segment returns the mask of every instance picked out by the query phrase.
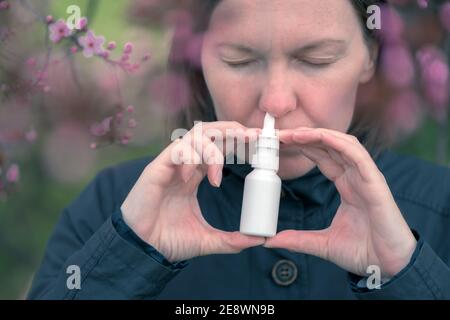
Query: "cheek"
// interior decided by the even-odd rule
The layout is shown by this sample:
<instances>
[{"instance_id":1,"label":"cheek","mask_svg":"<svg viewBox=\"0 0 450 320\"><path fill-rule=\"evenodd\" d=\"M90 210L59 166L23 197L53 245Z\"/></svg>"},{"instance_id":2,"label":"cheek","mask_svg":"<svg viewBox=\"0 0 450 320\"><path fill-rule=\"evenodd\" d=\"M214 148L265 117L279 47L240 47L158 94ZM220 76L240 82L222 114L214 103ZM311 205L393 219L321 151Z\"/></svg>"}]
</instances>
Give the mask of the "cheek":
<instances>
[{"instance_id":1,"label":"cheek","mask_svg":"<svg viewBox=\"0 0 450 320\"><path fill-rule=\"evenodd\" d=\"M325 76L314 78L309 80L308 86L303 86L299 94L301 101L300 107L316 127L322 127L346 132L351 124L355 108L356 94L359 84L359 73L354 66L338 68L331 70Z\"/></svg>"}]
</instances>

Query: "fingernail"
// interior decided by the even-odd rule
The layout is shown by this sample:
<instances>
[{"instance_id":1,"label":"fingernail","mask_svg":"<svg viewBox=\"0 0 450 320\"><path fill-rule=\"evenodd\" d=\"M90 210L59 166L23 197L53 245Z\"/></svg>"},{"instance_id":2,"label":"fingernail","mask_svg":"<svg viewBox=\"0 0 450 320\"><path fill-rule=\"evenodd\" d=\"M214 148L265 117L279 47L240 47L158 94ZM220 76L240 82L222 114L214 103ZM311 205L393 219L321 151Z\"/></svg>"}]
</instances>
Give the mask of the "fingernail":
<instances>
[{"instance_id":1,"label":"fingernail","mask_svg":"<svg viewBox=\"0 0 450 320\"><path fill-rule=\"evenodd\" d=\"M219 169L216 174L215 176L214 183L216 187L220 187L221 182L222 178L222 169Z\"/></svg>"}]
</instances>

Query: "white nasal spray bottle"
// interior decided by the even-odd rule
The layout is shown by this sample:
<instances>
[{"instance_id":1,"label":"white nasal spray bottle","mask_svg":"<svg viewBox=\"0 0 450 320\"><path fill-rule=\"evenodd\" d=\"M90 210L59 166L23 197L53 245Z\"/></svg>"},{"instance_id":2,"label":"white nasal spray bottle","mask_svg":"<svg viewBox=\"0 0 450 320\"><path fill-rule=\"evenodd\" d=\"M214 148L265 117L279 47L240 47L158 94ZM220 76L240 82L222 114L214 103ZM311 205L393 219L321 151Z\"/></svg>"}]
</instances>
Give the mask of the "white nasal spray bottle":
<instances>
[{"instance_id":1,"label":"white nasal spray bottle","mask_svg":"<svg viewBox=\"0 0 450 320\"><path fill-rule=\"evenodd\" d=\"M259 135L256 147L256 151L251 162L254 169L245 179L243 201L241 213L240 232L244 234L256 236L272 237L276 234L281 190L281 180L277 173L279 166L279 140L275 130L275 119L271 115L267 113L264 120L264 127L261 134Z\"/></svg>"}]
</instances>

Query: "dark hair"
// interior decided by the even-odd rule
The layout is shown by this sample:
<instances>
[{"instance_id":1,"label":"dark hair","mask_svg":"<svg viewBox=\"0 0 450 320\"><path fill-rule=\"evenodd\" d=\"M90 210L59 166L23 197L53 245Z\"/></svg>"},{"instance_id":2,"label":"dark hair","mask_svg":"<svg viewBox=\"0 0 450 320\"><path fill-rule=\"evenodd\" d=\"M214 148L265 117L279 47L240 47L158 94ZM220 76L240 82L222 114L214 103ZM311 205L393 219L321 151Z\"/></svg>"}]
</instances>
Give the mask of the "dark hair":
<instances>
[{"instance_id":1,"label":"dark hair","mask_svg":"<svg viewBox=\"0 0 450 320\"><path fill-rule=\"evenodd\" d=\"M206 121L217 121L212 100L204 78L202 70L188 59L181 60L173 58L180 47L175 37L171 49L168 62L168 71L176 73L186 79L191 96L188 104L179 108L180 112L170 116L168 129L171 131L175 128L190 128L195 120ZM356 108L352 123L349 129L348 133L355 135L367 148L375 154L382 150L386 143L386 139L382 136L381 119L381 112L369 113L360 108ZM191 0L191 11L194 32L199 33L205 32L208 27L210 18L215 8L222 0ZM366 23L368 16L367 8L372 5L386 5L386 0L350 0L352 3L360 19L365 39L368 46L377 45L380 50L381 46L381 41L375 32L366 27Z\"/></svg>"}]
</instances>

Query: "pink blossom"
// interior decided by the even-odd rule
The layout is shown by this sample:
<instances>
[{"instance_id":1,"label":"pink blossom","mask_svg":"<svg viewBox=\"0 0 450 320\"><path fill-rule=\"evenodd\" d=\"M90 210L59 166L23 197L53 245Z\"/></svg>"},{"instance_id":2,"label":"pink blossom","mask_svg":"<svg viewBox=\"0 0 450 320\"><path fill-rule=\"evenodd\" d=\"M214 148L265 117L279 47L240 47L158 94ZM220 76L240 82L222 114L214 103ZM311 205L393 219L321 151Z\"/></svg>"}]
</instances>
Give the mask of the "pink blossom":
<instances>
[{"instance_id":1,"label":"pink blossom","mask_svg":"<svg viewBox=\"0 0 450 320\"><path fill-rule=\"evenodd\" d=\"M63 19L61 19L56 22L49 25L50 36L50 40L55 43L61 42L60 41L64 38L70 36L71 32L71 31Z\"/></svg>"},{"instance_id":2,"label":"pink blossom","mask_svg":"<svg viewBox=\"0 0 450 320\"><path fill-rule=\"evenodd\" d=\"M151 56L149 55L151 54L146 54L142 57L142 61L144 62L149 60Z\"/></svg>"},{"instance_id":3,"label":"pink blossom","mask_svg":"<svg viewBox=\"0 0 450 320\"><path fill-rule=\"evenodd\" d=\"M0 4L0 10L4 10L9 9L9 3L6 1L1 1Z\"/></svg>"},{"instance_id":4,"label":"pink blossom","mask_svg":"<svg viewBox=\"0 0 450 320\"><path fill-rule=\"evenodd\" d=\"M176 112L186 107L191 99L191 94L187 80L185 77L174 72L167 72L152 81L149 88L152 99L156 104L168 108L168 112Z\"/></svg>"},{"instance_id":5,"label":"pink blossom","mask_svg":"<svg viewBox=\"0 0 450 320\"><path fill-rule=\"evenodd\" d=\"M29 131L25 133L25 139L29 142L34 142L37 138L37 133L35 129L30 129Z\"/></svg>"},{"instance_id":6,"label":"pink blossom","mask_svg":"<svg viewBox=\"0 0 450 320\"><path fill-rule=\"evenodd\" d=\"M128 144L131 139L133 135L131 132L127 131L121 136L120 140L121 144L126 145Z\"/></svg>"},{"instance_id":7,"label":"pink blossom","mask_svg":"<svg viewBox=\"0 0 450 320\"><path fill-rule=\"evenodd\" d=\"M107 46L107 49L110 50L114 50L116 47L116 43L114 41L110 41Z\"/></svg>"},{"instance_id":8,"label":"pink blossom","mask_svg":"<svg viewBox=\"0 0 450 320\"><path fill-rule=\"evenodd\" d=\"M405 87L411 84L413 80L415 73L413 61L412 56L410 52L406 46L402 45L389 45L383 50L381 60L381 67L386 78L391 84L395 86L400 88Z\"/></svg>"},{"instance_id":9,"label":"pink blossom","mask_svg":"<svg viewBox=\"0 0 450 320\"><path fill-rule=\"evenodd\" d=\"M77 29L82 30L86 28L88 24L88 19L85 17L81 17L83 18L80 18L77 28Z\"/></svg>"},{"instance_id":10,"label":"pink blossom","mask_svg":"<svg viewBox=\"0 0 450 320\"><path fill-rule=\"evenodd\" d=\"M397 42L401 40L405 29L405 22L396 10L389 6L382 6L381 11L381 30L379 30L380 35L385 41L390 43Z\"/></svg>"},{"instance_id":11,"label":"pink blossom","mask_svg":"<svg viewBox=\"0 0 450 320\"><path fill-rule=\"evenodd\" d=\"M95 54L96 55L100 55L103 51L104 53L103 44L105 40L104 36L100 36L96 37L94 33L92 31L88 31L86 36L84 36L80 37L78 41L79 43L83 48L83 55L86 57L91 57Z\"/></svg>"},{"instance_id":12,"label":"pink blossom","mask_svg":"<svg viewBox=\"0 0 450 320\"><path fill-rule=\"evenodd\" d=\"M423 8L427 8L428 6L428 0L417 0L417 2L419 6L419 7Z\"/></svg>"},{"instance_id":13,"label":"pink blossom","mask_svg":"<svg viewBox=\"0 0 450 320\"><path fill-rule=\"evenodd\" d=\"M110 131L110 127L112 118L111 116L106 118L99 123L96 123L91 126L91 133L95 136L102 136L109 132Z\"/></svg>"},{"instance_id":14,"label":"pink blossom","mask_svg":"<svg viewBox=\"0 0 450 320\"><path fill-rule=\"evenodd\" d=\"M132 118L133 119L129 119L128 122L128 128L135 128L137 124L136 120Z\"/></svg>"},{"instance_id":15,"label":"pink blossom","mask_svg":"<svg viewBox=\"0 0 450 320\"><path fill-rule=\"evenodd\" d=\"M115 120L117 125L120 125L122 122L123 118L123 114L122 112L118 112L115 116Z\"/></svg>"},{"instance_id":16,"label":"pink blossom","mask_svg":"<svg viewBox=\"0 0 450 320\"><path fill-rule=\"evenodd\" d=\"M31 67L36 67L37 63L37 62L36 58L30 57L26 62L27 65Z\"/></svg>"},{"instance_id":17,"label":"pink blossom","mask_svg":"<svg viewBox=\"0 0 450 320\"><path fill-rule=\"evenodd\" d=\"M8 169L6 173L6 180L13 183L18 182L18 181L20 177L20 172L19 168L17 164L12 164Z\"/></svg>"},{"instance_id":18,"label":"pink blossom","mask_svg":"<svg viewBox=\"0 0 450 320\"><path fill-rule=\"evenodd\" d=\"M417 95L413 91L407 90L393 97L389 103L386 115L386 121L388 121L389 127L391 132L394 136L399 133L402 134L409 134L416 130L420 125L422 118L422 112L420 108L420 101Z\"/></svg>"},{"instance_id":19,"label":"pink blossom","mask_svg":"<svg viewBox=\"0 0 450 320\"><path fill-rule=\"evenodd\" d=\"M51 15L47 15L45 19L48 24L53 23L54 20L52 16Z\"/></svg>"},{"instance_id":20,"label":"pink blossom","mask_svg":"<svg viewBox=\"0 0 450 320\"><path fill-rule=\"evenodd\" d=\"M110 54L108 51L104 51L99 54L99 55L105 59L108 59Z\"/></svg>"},{"instance_id":21,"label":"pink blossom","mask_svg":"<svg viewBox=\"0 0 450 320\"><path fill-rule=\"evenodd\" d=\"M421 68L422 80L422 85L427 99L431 104L431 112L434 117L438 119L445 117L447 105L448 107L449 95L448 89L449 83L449 68L444 53L438 48L430 46L418 50L417 59Z\"/></svg>"},{"instance_id":22,"label":"pink blossom","mask_svg":"<svg viewBox=\"0 0 450 320\"><path fill-rule=\"evenodd\" d=\"M441 7L440 12L440 19L442 24L447 31L448 32L450 32L450 1L448 1Z\"/></svg>"},{"instance_id":23,"label":"pink blossom","mask_svg":"<svg viewBox=\"0 0 450 320\"><path fill-rule=\"evenodd\" d=\"M128 107L127 105L126 111L129 113L133 113L134 111L134 106L133 105L129 105Z\"/></svg>"},{"instance_id":24,"label":"pink blossom","mask_svg":"<svg viewBox=\"0 0 450 320\"><path fill-rule=\"evenodd\" d=\"M76 46L72 46L70 49L71 53L74 54L78 52L78 47Z\"/></svg>"},{"instance_id":25,"label":"pink blossom","mask_svg":"<svg viewBox=\"0 0 450 320\"><path fill-rule=\"evenodd\" d=\"M129 42L125 44L124 47L124 54L127 54L128 55L132 53L133 49L133 44Z\"/></svg>"}]
</instances>

